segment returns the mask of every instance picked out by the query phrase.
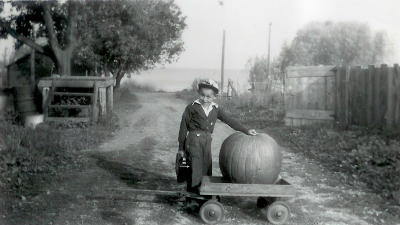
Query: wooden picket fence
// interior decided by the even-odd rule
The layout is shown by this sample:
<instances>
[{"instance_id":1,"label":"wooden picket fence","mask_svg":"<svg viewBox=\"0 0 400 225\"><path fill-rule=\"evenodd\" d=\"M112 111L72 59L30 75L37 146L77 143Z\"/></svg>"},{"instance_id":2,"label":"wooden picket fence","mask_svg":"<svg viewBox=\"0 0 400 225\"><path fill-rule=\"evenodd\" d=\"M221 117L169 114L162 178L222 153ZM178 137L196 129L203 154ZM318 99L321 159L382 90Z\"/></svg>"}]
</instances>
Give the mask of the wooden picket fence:
<instances>
[{"instance_id":1,"label":"wooden picket fence","mask_svg":"<svg viewBox=\"0 0 400 225\"><path fill-rule=\"evenodd\" d=\"M294 126L306 125L318 123L332 124L337 124L345 126L354 125L373 127L400 128L400 67L396 64L391 67L384 64L376 67L371 65L366 67L356 66L351 67L331 66L296 66L287 68L285 87L285 107L286 111L285 122L287 125Z\"/></svg>"},{"instance_id":2,"label":"wooden picket fence","mask_svg":"<svg viewBox=\"0 0 400 225\"><path fill-rule=\"evenodd\" d=\"M336 67L335 92L335 118L338 123L345 125L354 125L378 127L385 127L389 128L400 127L400 74L399 67L396 63L392 68L384 64L379 67L372 66L364 67Z\"/></svg>"}]
</instances>

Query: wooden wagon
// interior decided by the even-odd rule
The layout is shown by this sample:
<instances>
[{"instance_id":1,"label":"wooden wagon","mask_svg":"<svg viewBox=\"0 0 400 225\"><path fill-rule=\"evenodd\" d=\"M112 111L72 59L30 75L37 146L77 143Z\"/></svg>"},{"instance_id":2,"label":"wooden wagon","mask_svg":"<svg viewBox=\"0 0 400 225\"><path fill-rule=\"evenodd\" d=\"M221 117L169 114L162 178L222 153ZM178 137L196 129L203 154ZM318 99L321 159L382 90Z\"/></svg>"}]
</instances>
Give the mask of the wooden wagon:
<instances>
[{"instance_id":1,"label":"wooden wagon","mask_svg":"<svg viewBox=\"0 0 400 225\"><path fill-rule=\"evenodd\" d=\"M275 224L283 224L290 218L290 206L284 201L287 199L295 196L296 192L295 188L283 179L278 180L275 184L244 184L232 183L223 179L223 177L211 176L203 176L202 183L200 189L200 195L194 194L196 193L162 190L130 189L126 191L143 194L160 195L167 195L183 197L196 200L200 205L199 215L203 222L207 224L215 224L222 221L224 217L224 208L220 200L220 196L227 196L258 197L257 202L257 207L261 209L261 213L267 218L270 223Z\"/></svg>"}]
</instances>

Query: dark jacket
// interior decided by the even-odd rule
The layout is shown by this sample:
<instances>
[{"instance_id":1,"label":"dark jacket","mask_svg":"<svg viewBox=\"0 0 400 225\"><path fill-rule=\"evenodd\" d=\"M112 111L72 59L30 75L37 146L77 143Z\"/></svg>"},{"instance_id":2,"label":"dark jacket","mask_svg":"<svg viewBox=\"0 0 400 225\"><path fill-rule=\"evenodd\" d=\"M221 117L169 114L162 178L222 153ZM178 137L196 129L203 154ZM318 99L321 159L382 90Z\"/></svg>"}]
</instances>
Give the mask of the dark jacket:
<instances>
[{"instance_id":1,"label":"dark jacket","mask_svg":"<svg viewBox=\"0 0 400 225\"><path fill-rule=\"evenodd\" d=\"M179 142L179 150L184 150L185 143L187 132L194 131L200 131L212 133L213 132L216 120L218 119L227 124L235 130L240 131L245 133L249 130L239 122L230 116L219 106L214 106L208 116L205 113L201 105L195 102L193 102L187 106L182 116L180 127L178 140Z\"/></svg>"}]
</instances>

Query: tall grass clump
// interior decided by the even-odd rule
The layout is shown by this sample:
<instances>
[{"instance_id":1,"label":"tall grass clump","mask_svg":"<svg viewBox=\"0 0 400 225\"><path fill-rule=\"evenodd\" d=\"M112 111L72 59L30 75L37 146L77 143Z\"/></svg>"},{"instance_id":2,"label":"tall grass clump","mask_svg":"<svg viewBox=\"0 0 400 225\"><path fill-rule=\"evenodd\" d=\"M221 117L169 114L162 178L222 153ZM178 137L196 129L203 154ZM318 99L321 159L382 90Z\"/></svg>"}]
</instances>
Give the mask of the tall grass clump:
<instances>
[{"instance_id":1,"label":"tall grass clump","mask_svg":"<svg viewBox=\"0 0 400 225\"><path fill-rule=\"evenodd\" d=\"M61 172L79 166L79 150L88 149L96 146L110 136L112 131L116 129L116 118L114 117L108 121L102 122L96 125L91 125L80 123L44 123L40 124L34 129L17 125L5 120L0 120L0 189L4 192L21 197L22 196L33 196L40 192L42 188L50 182Z\"/></svg>"}]
</instances>

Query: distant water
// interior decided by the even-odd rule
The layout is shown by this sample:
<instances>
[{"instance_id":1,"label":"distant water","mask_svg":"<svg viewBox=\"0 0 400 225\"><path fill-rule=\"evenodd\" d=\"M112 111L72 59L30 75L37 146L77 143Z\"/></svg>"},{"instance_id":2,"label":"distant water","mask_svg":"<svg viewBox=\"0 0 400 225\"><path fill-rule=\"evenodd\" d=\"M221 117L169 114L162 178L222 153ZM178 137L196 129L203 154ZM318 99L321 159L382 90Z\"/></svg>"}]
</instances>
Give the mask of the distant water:
<instances>
[{"instance_id":1,"label":"distant water","mask_svg":"<svg viewBox=\"0 0 400 225\"><path fill-rule=\"evenodd\" d=\"M126 78L126 81L130 79L140 84L145 84L154 86L156 89L170 92L179 91L190 87L194 79L199 78L209 78L218 81L220 80L220 70L216 69L156 69L148 71L142 72L139 74L132 75L131 78ZM249 88L248 79L248 72L245 70L235 70L229 69L225 71L225 86L228 78L232 79L236 88L240 91L244 91Z\"/></svg>"}]
</instances>

